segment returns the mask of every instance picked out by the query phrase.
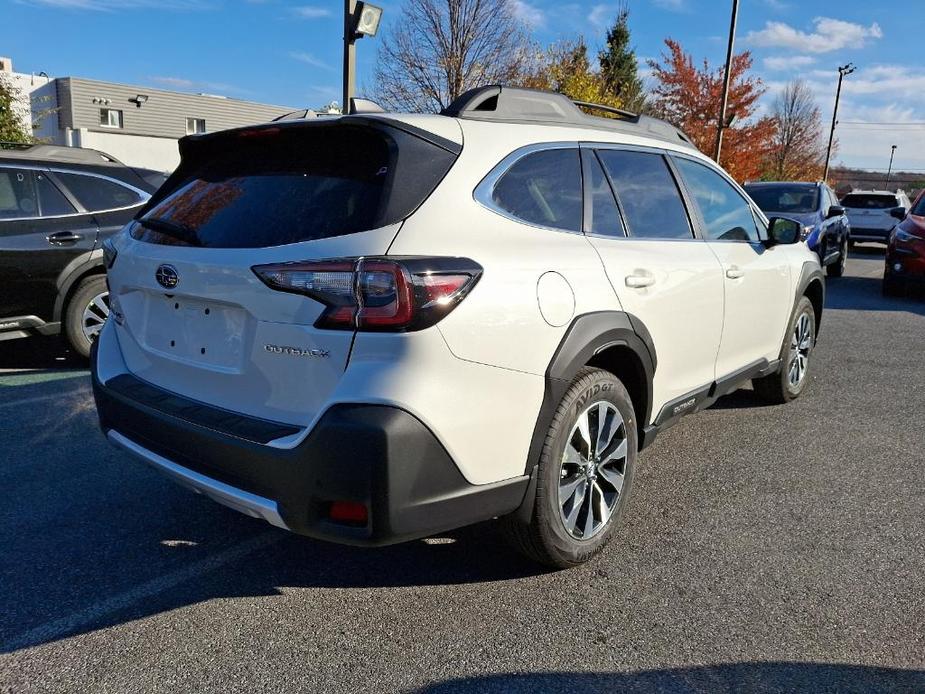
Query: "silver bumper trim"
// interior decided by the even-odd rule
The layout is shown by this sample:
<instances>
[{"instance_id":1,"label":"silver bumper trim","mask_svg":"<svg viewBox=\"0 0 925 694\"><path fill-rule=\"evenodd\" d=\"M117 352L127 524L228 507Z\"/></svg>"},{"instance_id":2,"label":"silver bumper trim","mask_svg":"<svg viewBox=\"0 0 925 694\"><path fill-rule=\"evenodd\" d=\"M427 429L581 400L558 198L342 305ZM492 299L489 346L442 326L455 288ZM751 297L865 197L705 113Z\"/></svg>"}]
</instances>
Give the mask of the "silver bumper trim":
<instances>
[{"instance_id":1,"label":"silver bumper trim","mask_svg":"<svg viewBox=\"0 0 925 694\"><path fill-rule=\"evenodd\" d=\"M176 482L221 504L252 517L260 518L277 527L284 529L289 529L279 514L277 502L226 484L179 465L147 449L113 430L108 430L107 437L112 444L128 452L166 475Z\"/></svg>"}]
</instances>

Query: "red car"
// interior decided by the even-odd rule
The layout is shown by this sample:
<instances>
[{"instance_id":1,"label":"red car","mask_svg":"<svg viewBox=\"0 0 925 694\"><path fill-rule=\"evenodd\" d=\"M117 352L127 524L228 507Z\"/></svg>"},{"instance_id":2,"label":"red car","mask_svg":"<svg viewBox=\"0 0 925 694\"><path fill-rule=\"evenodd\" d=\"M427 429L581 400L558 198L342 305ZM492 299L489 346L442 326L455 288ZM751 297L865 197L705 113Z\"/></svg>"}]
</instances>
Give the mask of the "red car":
<instances>
[{"instance_id":1,"label":"red car","mask_svg":"<svg viewBox=\"0 0 925 694\"><path fill-rule=\"evenodd\" d=\"M908 285L915 283L925 286L925 190L917 196L910 210L894 228L889 236L887 249L883 282L883 294L891 296L902 294Z\"/></svg>"}]
</instances>

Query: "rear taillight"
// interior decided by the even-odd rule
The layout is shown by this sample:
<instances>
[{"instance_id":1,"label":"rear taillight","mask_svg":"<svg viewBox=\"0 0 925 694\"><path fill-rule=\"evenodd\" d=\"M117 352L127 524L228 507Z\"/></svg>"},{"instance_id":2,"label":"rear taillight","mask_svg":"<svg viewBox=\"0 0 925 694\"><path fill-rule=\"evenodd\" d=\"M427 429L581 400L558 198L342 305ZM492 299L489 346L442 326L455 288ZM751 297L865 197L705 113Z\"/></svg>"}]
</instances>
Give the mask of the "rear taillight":
<instances>
[{"instance_id":1,"label":"rear taillight","mask_svg":"<svg viewBox=\"0 0 925 694\"><path fill-rule=\"evenodd\" d=\"M425 257L399 258L364 257L358 258L296 262L256 266L251 269L271 289L309 296L328 307L315 323L316 327L335 329L354 329L370 331L413 331L432 326L453 310L475 285L483 269L473 261L463 258Z\"/></svg>"}]
</instances>

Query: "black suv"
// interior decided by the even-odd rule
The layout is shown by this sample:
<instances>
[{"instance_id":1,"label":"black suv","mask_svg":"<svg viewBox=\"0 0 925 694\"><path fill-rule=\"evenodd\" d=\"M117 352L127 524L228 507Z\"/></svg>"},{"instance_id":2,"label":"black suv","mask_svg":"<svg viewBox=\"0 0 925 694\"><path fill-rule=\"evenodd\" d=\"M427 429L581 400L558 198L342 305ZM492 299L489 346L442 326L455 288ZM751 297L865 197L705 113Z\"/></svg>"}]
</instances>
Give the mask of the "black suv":
<instances>
[{"instance_id":1,"label":"black suv","mask_svg":"<svg viewBox=\"0 0 925 694\"><path fill-rule=\"evenodd\" d=\"M0 340L63 332L74 350L85 357L109 310L102 247L103 240L123 227L164 180L162 173L131 168L96 150L45 145L1 145L0 150Z\"/></svg>"}]
</instances>

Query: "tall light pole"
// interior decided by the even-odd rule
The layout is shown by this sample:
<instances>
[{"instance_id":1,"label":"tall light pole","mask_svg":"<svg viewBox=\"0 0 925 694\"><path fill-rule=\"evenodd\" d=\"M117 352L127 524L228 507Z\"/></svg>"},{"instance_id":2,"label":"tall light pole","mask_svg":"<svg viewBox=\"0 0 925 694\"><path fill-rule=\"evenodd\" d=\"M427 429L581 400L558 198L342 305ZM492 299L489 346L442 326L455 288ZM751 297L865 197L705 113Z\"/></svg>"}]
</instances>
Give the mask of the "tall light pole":
<instances>
[{"instance_id":1,"label":"tall light pole","mask_svg":"<svg viewBox=\"0 0 925 694\"><path fill-rule=\"evenodd\" d=\"M380 7L358 0L344 0L343 101L341 108L342 113L349 114L351 109L351 101L355 92L355 72L356 54L355 41L366 36L374 36L377 32L383 11Z\"/></svg>"},{"instance_id":2,"label":"tall light pole","mask_svg":"<svg viewBox=\"0 0 925 694\"><path fill-rule=\"evenodd\" d=\"M837 115L843 78L848 75L854 72L857 68L850 63L838 68L839 77L831 127L824 168L823 181L827 181L828 177L831 154L833 143L835 129L837 122Z\"/></svg>"},{"instance_id":3,"label":"tall light pole","mask_svg":"<svg viewBox=\"0 0 925 694\"><path fill-rule=\"evenodd\" d=\"M897 145L891 145L891 150L890 161L887 175L886 179L886 183L885 187L888 189L890 182L893 161L896 149L897 149Z\"/></svg>"},{"instance_id":4,"label":"tall light pole","mask_svg":"<svg viewBox=\"0 0 925 694\"><path fill-rule=\"evenodd\" d=\"M717 133L714 159L719 165L724 131L729 125L726 120L726 112L728 101L728 94L731 78L731 71L734 47L734 40L737 21L738 5L738 0L733 0L732 11L728 42L723 89L722 94L720 111L718 116Z\"/></svg>"}]
</instances>

